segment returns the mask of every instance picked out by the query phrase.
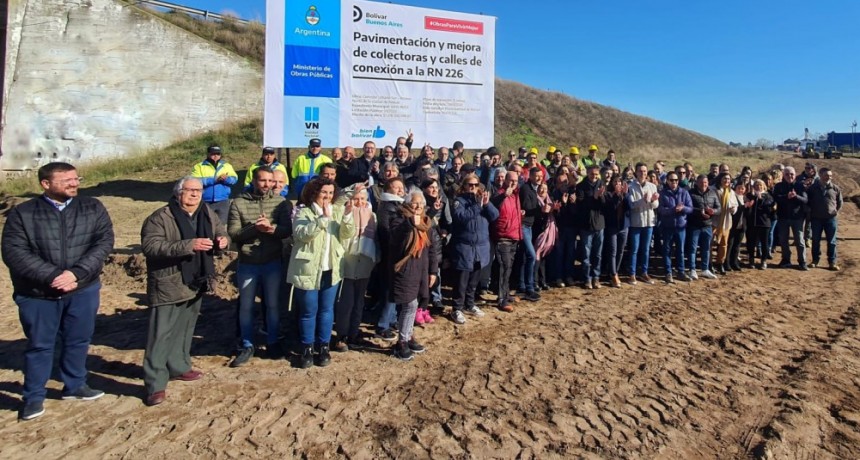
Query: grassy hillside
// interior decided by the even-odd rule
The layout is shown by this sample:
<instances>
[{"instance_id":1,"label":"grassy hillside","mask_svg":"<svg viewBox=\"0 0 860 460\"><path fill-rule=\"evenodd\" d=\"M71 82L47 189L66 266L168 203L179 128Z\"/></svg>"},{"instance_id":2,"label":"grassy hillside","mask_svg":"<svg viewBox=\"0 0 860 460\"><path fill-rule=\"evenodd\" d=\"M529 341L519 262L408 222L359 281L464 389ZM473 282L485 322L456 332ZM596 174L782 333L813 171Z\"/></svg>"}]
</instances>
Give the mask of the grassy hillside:
<instances>
[{"instance_id":1,"label":"grassy hillside","mask_svg":"<svg viewBox=\"0 0 860 460\"><path fill-rule=\"evenodd\" d=\"M596 143L605 151L611 148L623 153L632 153L641 157L665 156L669 152L691 156L713 155L726 149L725 144L716 139L671 125L591 102L575 99L561 93L541 91L515 82L496 80L495 123L495 144L505 151L520 146L537 146L542 150L551 145L563 147ZM245 26L232 21L219 22L197 19L186 14L172 11L153 13L160 17L252 60L263 64L265 40L265 28L260 22Z\"/></svg>"}]
</instances>

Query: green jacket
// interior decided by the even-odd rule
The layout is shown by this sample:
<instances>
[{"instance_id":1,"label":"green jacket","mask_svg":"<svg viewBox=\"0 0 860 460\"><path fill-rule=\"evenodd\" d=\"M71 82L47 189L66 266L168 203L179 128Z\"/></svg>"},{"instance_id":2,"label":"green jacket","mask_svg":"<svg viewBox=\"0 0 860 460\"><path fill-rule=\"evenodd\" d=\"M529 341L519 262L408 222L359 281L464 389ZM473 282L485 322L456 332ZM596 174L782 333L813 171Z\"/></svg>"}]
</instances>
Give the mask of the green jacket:
<instances>
[{"instance_id":1,"label":"green jacket","mask_svg":"<svg viewBox=\"0 0 860 460\"><path fill-rule=\"evenodd\" d=\"M332 217L320 217L312 207L302 207L298 212L294 220L293 245L287 276L287 282L293 284L295 288L306 290L317 290L321 288L322 266L322 258L325 251L325 242L327 233L331 235L331 239L329 255L329 265L332 269L332 285L336 284L341 281L343 275L344 261L344 243L355 235L356 229L354 221L351 213L344 215L344 207L337 205L332 205Z\"/></svg>"},{"instance_id":2,"label":"green jacket","mask_svg":"<svg viewBox=\"0 0 860 460\"><path fill-rule=\"evenodd\" d=\"M227 231L231 238L238 248L239 254L238 259L239 263L252 264L264 264L275 261L280 261L283 245L283 240L291 235L292 231L291 217L292 205L280 196L274 195L270 192L262 196L256 195L251 192L244 192L232 201L228 219ZM262 215L266 216L275 228L275 232L271 234L263 233L256 229L255 222Z\"/></svg>"},{"instance_id":3,"label":"green jacket","mask_svg":"<svg viewBox=\"0 0 860 460\"><path fill-rule=\"evenodd\" d=\"M199 293L195 290L191 289L182 282L181 265L182 258L193 254L193 239L182 240L179 228L169 208L165 206L157 210L144 221L141 231L141 246L147 262L147 293L149 305L153 307L183 302L195 298ZM223 225L216 214L210 210L209 215L215 237L227 235Z\"/></svg>"}]
</instances>

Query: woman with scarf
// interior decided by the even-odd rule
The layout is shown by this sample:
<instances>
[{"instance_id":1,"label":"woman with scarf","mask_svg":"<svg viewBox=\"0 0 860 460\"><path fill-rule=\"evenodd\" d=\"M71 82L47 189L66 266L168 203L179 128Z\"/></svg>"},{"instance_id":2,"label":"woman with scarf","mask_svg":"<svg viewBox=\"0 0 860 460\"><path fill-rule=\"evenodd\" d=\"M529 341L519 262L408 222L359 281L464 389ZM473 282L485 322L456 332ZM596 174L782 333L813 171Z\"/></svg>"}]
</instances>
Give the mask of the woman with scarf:
<instances>
[{"instance_id":1,"label":"woman with scarf","mask_svg":"<svg viewBox=\"0 0 860 460\"><path fill-rule=\"evenodd\" d=\"M452 220L448 198L442 191L440 182L437 178L429 177L422 182L421 186L427 206L425 213L433 222L432 230L437 233L443 247L447 240ZM430 285L431 303L439 314L443 308L441 286L441 270L438 271L435 284ZM428 308L419 308L416 317L416 325L435 322Z\"/></svg>"},{"instance_id":2,"label":"woman with scarf","mask_svg":"<svg viewBox=\"0 0 860 460\"><path fill-rule=\"evenodd\" d=\"M740 272L742 270L739 259L740 247L744 237L746 226L744 199L747 189L743 183L738 183L734 185L734 195L739 204L732 216L732 224L729 232L727 261L725 263L726 269Z\"/></svg>"},{"instance_id":3,"label":"woman with scarf","mask_svg":"<svg viewBox=\"0 0 860 460\"><path fill-rule=\"evenodd\" d=\"M533 227L533 232L536 236L534 240L534 244L536 255L536 263L535 284L543 290L549 290L548 280L546 270L546 262L554 248L558 237L558 227L556 223L555 215L561 207L561 202L554 202L549 194L548 184L542 183L538 188L537 193L538 201L540 205L541 212L536 218Z\"/></svg>"},{"instance_id":4,"label":"woman with scarf","mask_svg":"<svg viewBox=\"0 0 860 460\"><path fill-rule=\"evenodd\" d=\"M166 388L169 379L192 381L200 379L204 373L192 368L190 350L194 328L198 317L204 293L210 290L210 284L215 275L213 253L227 248L228 242L226 230L216 214L202 201L203 186L198 178L187 176L177 182L173 190L174 196L166 206L157 210L144 221L141 232L141 244L147 265L147 295L151 309L148 335L143 364L143 377L147 395L146 404L150 406L161 404L166 398Z\"/></svg>"},{"instance_id":5,"label":"woman with scarf","mask_svg":"<svg viewBox=\"0 0 860 460\"><path fill-rule=\"evenodd\" d=\"M295 287L294 296L300 308L300 335L303 349L298 366L306 369L313 365L326 366L330 363L329 347L331 339L335 300L343 272L344 244L355 235L355 222L353 218L352 201L347 201L345 208L332 204L335 186L332 180L316 177L306 184L302 191L299 208L293 222L293 246L286 280ZM314 347L318 353L314 364Z\"/></svg>"},{"instance_id":6,"label":"woman with scarf","mask_svg":"<svg viewBox=\"0 0 860 460\"><path fill-rule=\"evenodd\" d=\"M365 347L369 344L360 337L359 328L364 309L365 296L371 274L380 257L376 236L377 227L376 218L369 204L367 190L361 183L347 189L344 194L352 201L352 217L356 227L356 234L344 243L345 252L344 256L343 283L335 314L335 331L338 337L332 346L332 351L341 352Z\"/></svg>"},{"instance_id":7,"label":"woman with scarf","mask_svg":"<svg viewBox=\"0 0 860 460\"><path fill-rule=\"evenodd\" d=\"M407 195L399 209L399 213L392 217L390 235L388 242L390 267L387 272L391 280L390 301L395 303L399 311L398 320L398 342L394 349L394 357L404 361L411 360L415 354L424 352L425 348L413 338L415 318L419 305L426 306L429 299L429 287L435 283L441 257L441 244L437 233L432 230L432 221L425 213L426 201L422 192L415 189Z\"/></svg>"},{"instance_id":8,"label":"woman with scarf","mask_svg":"<svg viewBox=\"0 0 860 460\"><path fill-rule=\"evenodd\" d=\"M464 313L476 317L481 317L485 314L475 305L475 296L482 269L490 263L490 250L489 223L498 219L499 212L490 201L489 193L485 192L476 174L467 174L462 180L458 195L453 204L450 248L451 264L457 275L453 298L454 302L452 314L453 321L458 324L465 324Z\"/></svg>"},{"instance_id":9,"label":"woman with scarf","mask_svg":"<svg viewBox=\"0 0 860 460\"><path fill-rule=\"evenodd\" d=\"M732 177L727 173L722 173L717 176L715 189L721 206L719 215L715 216L714 223L714 243L717 248L716 257L712 263L718 274L724 275L732 269L728 265L727 257L729 236L733 226L733 216L739 207L742 207L743 203L739 201L732 188Z\"/></svg>"}]
</instances>

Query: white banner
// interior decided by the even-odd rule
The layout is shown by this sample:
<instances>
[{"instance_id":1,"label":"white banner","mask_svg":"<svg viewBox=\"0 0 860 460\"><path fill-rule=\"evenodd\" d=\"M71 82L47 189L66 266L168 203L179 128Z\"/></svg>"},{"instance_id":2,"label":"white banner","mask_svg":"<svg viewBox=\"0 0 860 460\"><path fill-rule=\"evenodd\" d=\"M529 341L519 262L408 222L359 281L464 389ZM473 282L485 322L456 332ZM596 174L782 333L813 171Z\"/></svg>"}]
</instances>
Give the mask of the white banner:
<instances>
[{"instance_id":1,"label":"white banner","mask_svg":"<svg viewBox=\"0 0 860 460\"><path fill-rule=\"evenodd\" d=\"M397 137L413 132L417 147L426 142L434 146L450 145L455 140L463 141L467 148L485 148L493 144L494 100L495 18L491 17L356 0L327 0L303 1L267 0L266 84L264 136L266 145L278 147L304 147L310 138L319 137L325 147L352 145L358 146L371 139L379 146L394 144Z\"/></svg>"}]
</instances>

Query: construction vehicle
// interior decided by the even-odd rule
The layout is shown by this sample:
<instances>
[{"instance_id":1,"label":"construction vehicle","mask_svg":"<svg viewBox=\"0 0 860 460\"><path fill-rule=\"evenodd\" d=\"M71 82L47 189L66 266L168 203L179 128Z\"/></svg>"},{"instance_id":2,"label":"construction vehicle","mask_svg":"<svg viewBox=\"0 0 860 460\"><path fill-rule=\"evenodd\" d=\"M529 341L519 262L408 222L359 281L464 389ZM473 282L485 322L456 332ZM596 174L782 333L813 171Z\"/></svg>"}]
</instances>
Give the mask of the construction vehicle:
<instances>
[{"instance_id":1,"label":"construction vehicle","mask_svg":"<svg viewBox=\"0 0 860 460\"><path fill-rule=\"evenodd\" d=\"M838 159L842 157L842 153L836 146L830 145L824 150L823 157L826 159Z\"/></svg>"}]
</instances>

